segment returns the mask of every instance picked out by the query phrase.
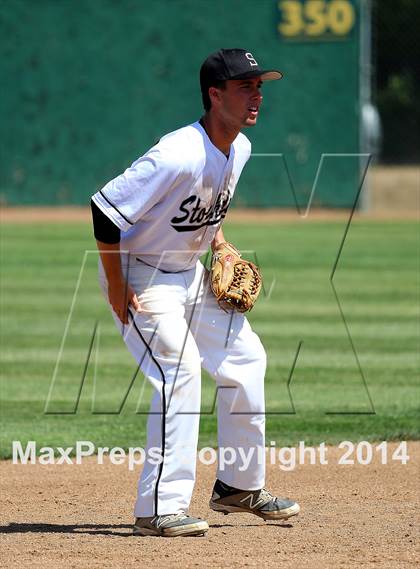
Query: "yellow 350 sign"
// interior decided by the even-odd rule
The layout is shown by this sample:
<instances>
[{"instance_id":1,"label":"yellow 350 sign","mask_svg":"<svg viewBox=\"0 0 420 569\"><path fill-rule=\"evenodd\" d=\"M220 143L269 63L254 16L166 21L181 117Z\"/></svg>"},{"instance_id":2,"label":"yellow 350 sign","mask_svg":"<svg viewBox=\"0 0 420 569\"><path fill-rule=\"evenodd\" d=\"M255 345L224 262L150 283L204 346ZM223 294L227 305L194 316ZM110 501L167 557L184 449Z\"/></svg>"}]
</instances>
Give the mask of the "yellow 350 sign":
<instances>
[{"instance_id":1,"label":"yellow 350 sign","mask_svg":"<svg viewBox=\"0 0 420 569\"><path fill-rule=\"evenodd\" d=\"M321 39L321 37L330 36L344 37L350 33L354 26L356 17L353 3L349 0L282 0L277 4L281 13L281 21L278 25L278 29L281 35L286 39L300 39L305 38Z\"/></svg>"}]
</instances>

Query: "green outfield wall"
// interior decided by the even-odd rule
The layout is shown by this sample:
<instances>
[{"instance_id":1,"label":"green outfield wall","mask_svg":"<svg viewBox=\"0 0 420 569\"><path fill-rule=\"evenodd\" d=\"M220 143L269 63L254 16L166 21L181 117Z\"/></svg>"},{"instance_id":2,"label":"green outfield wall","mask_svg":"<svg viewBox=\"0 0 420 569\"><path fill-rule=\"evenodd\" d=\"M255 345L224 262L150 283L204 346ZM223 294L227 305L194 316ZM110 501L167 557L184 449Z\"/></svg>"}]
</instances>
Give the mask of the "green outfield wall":
<instances>
[{"instance_id":1,"label":"green outfield wall","mask_svg":"<svg viewBox=\"0 0 420 569\"><path fill-rule=\"evenodd\" d=\"M317 180L312 202L317 206L350 207L358 189L361 161L356 155L361 151L360 120L360 0L303 0L297 1L245 0L0 0L1 51L0 66L3 86L1 100L0 196L2 204L87 204L91 194L131 163L162 135L200 117L202 111L198 80L199 66L207 54L221 47L244 47L252 52L260 65L282 69L284 80L263 86L264 102L257 127L246 132L253 144L253 154L239 184L235 205L270 206L305 206Z\"/></svg>"}]
</instances>

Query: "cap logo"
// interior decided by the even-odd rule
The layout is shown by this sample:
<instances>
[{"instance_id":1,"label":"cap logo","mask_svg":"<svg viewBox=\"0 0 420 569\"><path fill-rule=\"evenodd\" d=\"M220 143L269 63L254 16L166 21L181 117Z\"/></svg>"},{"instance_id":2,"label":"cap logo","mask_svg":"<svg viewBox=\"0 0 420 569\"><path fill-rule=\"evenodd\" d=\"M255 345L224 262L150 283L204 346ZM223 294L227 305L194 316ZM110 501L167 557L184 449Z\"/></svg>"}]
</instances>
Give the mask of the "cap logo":
<instances>
[{"instance_id":1,"label":"cap logo","mask_svg":"<svg viewBox=\"0 0 420 569\"><path fill-rule=\"evenodd\" d=\"M245 56L248 60L251 66L258 66L258 64L254 57L253 57L252 53L248 52L244 54L246 55Z\"/></svg>"}]
</instances>

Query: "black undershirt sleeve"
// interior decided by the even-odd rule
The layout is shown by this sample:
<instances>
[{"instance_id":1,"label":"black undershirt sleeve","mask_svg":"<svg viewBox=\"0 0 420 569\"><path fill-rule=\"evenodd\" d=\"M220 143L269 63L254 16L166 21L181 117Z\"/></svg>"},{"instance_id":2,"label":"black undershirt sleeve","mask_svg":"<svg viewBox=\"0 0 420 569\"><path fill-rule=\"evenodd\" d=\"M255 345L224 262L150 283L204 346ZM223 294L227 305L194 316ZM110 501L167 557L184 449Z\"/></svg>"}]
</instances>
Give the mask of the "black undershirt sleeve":
<instances>
[{"instance_id":1,"label":"black undershirt sleeve","mask_svg":"<svg viewBox=\"0 0 420 569\"><path fill-rule=\"evenodd\" d=\"M93 200L91 200L92 220L93 218L94 235L97 240L107 244L115 244L120 242L121 234L120 230L100 209Z\"/></svg>"}]
</instances>

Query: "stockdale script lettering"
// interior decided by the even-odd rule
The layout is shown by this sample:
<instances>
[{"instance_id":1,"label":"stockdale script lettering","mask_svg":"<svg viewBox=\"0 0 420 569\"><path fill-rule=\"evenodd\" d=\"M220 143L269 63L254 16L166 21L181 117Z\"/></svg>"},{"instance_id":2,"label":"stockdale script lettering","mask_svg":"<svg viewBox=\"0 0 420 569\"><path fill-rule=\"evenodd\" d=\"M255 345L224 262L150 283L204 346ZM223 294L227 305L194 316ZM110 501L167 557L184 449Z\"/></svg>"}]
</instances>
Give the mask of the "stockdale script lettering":
<instances>
[{"instance_id":1,"label":"stockdale script lettering","mask_svg":"<svg viewBox=\"0 0 420 569\"><path fill-rule=\"evenodd\" d=\"M207 208L201 205L202 201L198 196L193 195L183 200L179 209L183 215L171 218L171 224L174 229L179 232L188 231L194 231L204 226L217 224L223 220L228 209L231 199L230 191L226 191L219 195L214 203Z\"/></svg>"}]
</instances>

